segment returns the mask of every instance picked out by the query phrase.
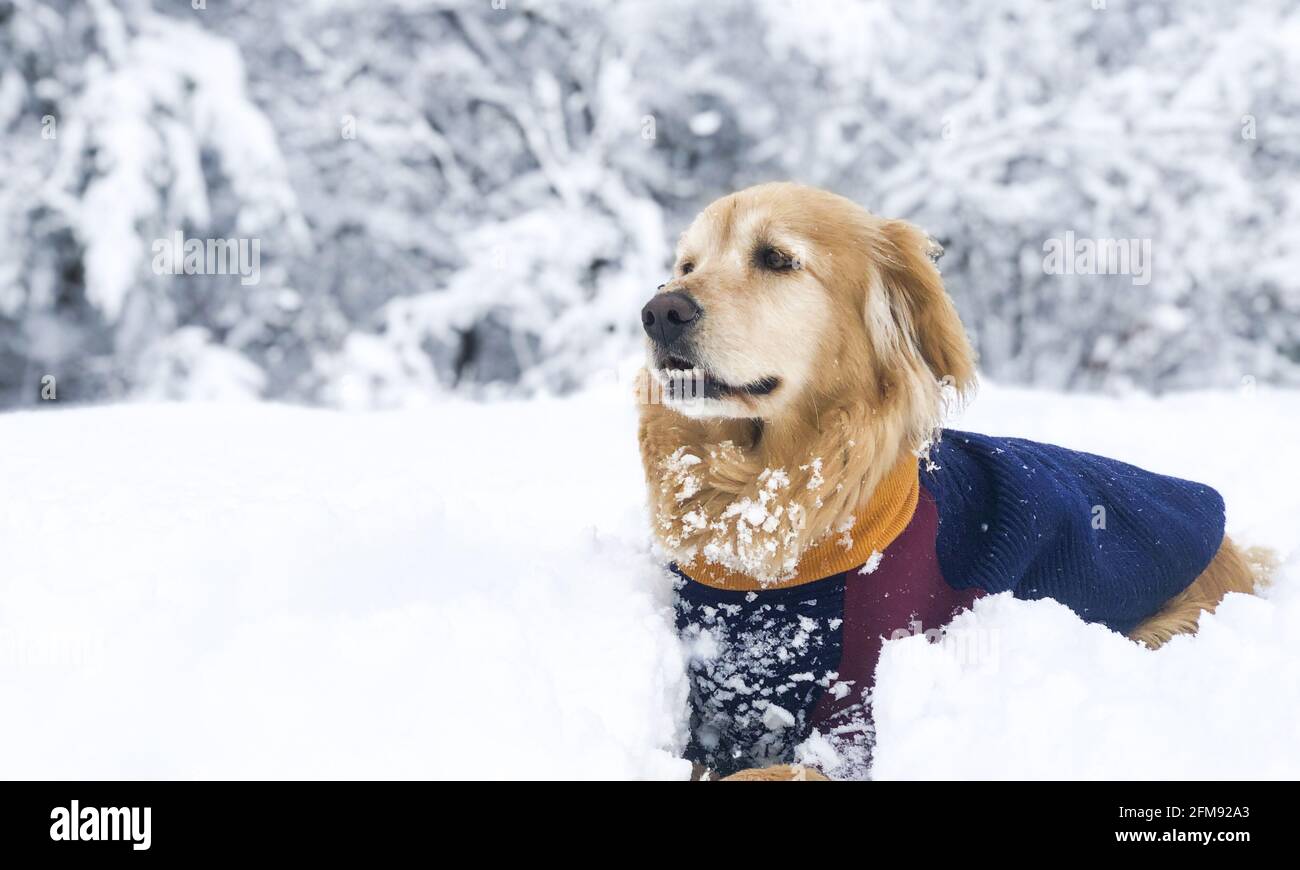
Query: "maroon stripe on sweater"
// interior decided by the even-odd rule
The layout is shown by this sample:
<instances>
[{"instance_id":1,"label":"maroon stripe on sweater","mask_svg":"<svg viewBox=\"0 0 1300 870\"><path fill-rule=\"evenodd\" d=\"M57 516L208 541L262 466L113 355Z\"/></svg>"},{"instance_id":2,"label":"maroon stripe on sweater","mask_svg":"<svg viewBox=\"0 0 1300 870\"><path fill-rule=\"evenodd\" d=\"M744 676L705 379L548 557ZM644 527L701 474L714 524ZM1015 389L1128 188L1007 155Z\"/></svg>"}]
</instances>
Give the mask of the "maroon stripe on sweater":
<instances>
[{"instance_id":1,"label":"maroon stripe on sweater","mask_svg":"<svg viewBox=\"0 0 1300 870\"><path fill-rule=\"evenodd\" d=\"M816 728L842 724L852 709L861 703L865 692L871 688L884 641L898 632L919 633L940 629L983 593L977 589L957 590L948 585L941 574L936 553L938 514L933 497L921 486L917 507L907 527L886 549L875 572L861 573L859 568L846 573L844 593L841 660L838 673L840 682L852 682L851 690L839 699L829 690L821 696L810 720Z\"/></svg>"}]
</instances>

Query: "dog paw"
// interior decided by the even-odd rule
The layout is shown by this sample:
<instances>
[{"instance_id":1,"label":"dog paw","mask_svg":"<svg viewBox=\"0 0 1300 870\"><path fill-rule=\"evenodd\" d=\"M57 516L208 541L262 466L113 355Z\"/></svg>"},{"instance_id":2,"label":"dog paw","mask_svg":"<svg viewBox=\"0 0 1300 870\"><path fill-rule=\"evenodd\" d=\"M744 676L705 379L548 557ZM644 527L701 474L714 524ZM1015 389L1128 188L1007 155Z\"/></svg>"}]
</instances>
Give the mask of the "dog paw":
<instances>
[{"instance_id":1,"label":"dog paw","mask_svg":"<svg viewBox=\"0 0 1300 870\"><path fill-rule=\"evenodd\" d=\"M721 781L829 781L827 777L815 769L799 764L786 764L763 768L752 768L740 771L723 778Z\"/></svg>"}]
</instances>

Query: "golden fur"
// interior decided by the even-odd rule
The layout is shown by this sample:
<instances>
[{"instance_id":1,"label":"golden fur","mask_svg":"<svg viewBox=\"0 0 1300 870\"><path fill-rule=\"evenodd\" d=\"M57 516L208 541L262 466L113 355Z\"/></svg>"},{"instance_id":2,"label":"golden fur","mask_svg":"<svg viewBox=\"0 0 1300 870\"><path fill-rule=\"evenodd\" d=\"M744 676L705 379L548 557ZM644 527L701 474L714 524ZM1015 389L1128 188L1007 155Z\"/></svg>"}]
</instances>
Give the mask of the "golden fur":
<instances>
[{"instance_id":1,"label":"golden fur","mask_svg":"<svg viewBox=\"0 0 1300 870\"><path fill-rule=\"evenodd\" d=\"M1244 552L1229 538L1225 537L1213 560L1191 585L1165 603L1161 610L1146 620L1130 633L1129 637L1153 649L1158 648L1177 634L1195 633L1200 615L1203 611L1213 613L1228 592L1252 593L1258 585L1265 585L1274 562L1271 553L1261 548L1251 548Z\"/></svg>"},{"instance_id":2,"label":"golden fur","mask_svg":"<svg viewBox=\"0 0 1300 870\"><path fill-rule=\"evenodd\" d=\"M675 276L663 291L687 290L707 312L699 330L705 365L733 384L777 374L783 382L771 396L698 401L703 409L648 402L641 405L640 444L648 478L656 535L670 555L682 562L697 554L763 580L776 581L790 575L806 547L852 518L900 456L925 444L940 424L946 399L963 395L974 386L973 356L958 316L929 257L930 240L906 222L879 219L835 194L789 184L768 184L731 194L708 206L681 238ZM763 275L750 262L749 251L758 239L775 242L798 257L801 266L793 274ZM738 506L756 506L773 519L760 528L741 522ZM696 266L684 275L685 262Z\"/></svg>"},{"instance_id":3,"label":"golden fur","mask_svg":"<svg viewBox=\"0 0 1300 870\"><path fill-rule=\"evenodd\" d=\"M776 377L779 385L769 394L658 401L663 373L655 371L654 353L642 375L639 437L655 534L669 556L682 563L698 556L773 585L793 577L801 553L851 520L896 462L907 453L923 454L951 402L966 398L975 388L974 358L962 325L931 256L938 250L923 232L906 222L877 217L838 195L792 184L759 185L722 198L707 206L680 239L674 277L660 290L688 292L705 312L693 329L701 368L732 385ZM1262 554L1245 555L1226 537L1216 557L1198 579L1130 635L1153 649L1177 634L1195 631L1201 611L1213 611L1227 592L1251 592L1268 567ZM762 269L752 254L765 245L796 259L798 267L780 273ZM802 768L782 767L735 775L740 779L808 779Z\"/></svg>"}]
</instances>

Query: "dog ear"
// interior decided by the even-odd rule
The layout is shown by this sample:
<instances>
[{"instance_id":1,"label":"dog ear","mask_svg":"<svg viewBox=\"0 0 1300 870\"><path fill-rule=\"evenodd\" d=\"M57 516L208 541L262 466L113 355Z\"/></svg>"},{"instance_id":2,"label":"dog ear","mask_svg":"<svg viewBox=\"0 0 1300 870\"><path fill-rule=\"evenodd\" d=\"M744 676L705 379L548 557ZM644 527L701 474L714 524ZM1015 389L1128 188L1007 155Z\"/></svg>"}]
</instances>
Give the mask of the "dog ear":
<instances>
[{"instance_id":1,"label":"dog ear","mask_svg":"<svg viewBox=\"0 0 1300 870\"><path fill-rule=\"evenodd\" d=\"M889 220L882 227L884 247L880 257L882 277L898 327L910 340L938 381L950 384L961 394L967 393L975 383L974 355L956 309L944 288L936 262L943 249L916 226L901 220Z\"/></svg>"}]
</instances>

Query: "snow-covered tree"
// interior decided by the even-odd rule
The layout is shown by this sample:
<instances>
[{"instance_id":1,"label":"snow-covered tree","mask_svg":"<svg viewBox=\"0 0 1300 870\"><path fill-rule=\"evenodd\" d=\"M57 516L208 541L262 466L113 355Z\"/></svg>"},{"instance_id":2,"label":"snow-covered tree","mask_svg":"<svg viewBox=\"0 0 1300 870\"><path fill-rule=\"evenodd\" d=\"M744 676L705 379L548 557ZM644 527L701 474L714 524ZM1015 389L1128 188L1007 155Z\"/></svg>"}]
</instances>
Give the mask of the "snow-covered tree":
<instances>
[{"instance_id":1,"label":"snow-covered tree","mask_svg":"<svg viewBox=\"0 0 1300 870\"><path fill-rule=\"evenodd\" d=\"M423 402L453 390L474 395L572 388L610 369L638 343L637 310L666 272L672 237L708 199L753 182L787 177L836 189L880 213L914 220L944 244L943 270L990 377L1068 388L1167 387L1300 380L1300 280L1294 267L1300 217L1300 100L1287 84L1300 78L1300 7L1292 0L1114 0L1095 2L812 0L614 2L610 0L207 0L0 0L0 403L37 402L43 377L56 375L61 397L251 395L362 406ZM179 231L185 238L258 240L262 265L255 285L226 274L156 274L151 246ZM1150 245L1150 275L1053 274L1044 248L1068 234L1087 240L1135 239Z\"/></svg>"},{"instance_id":2,"label":"snow-covered tree","mask_svg":"<svg viewBox=\"0 0 1300 870\"><path fill-rule=\"evenodd\" d=\"M55 3L14 0L2 36L8 125L4 175L17 181L0 185L8 238L0 295L4 355L22 364L2 370L3 386L19 402L36 400L39 380L52 374L65 397L92 397L137 392L176 396L241 393L257 396L265 384L263 369L243 355L256 345L258 326L273 324L288 297L277 260L310 243L270 122L245 95L242 56L232 43L131 0ZM249 289L235 275L160 275L155 267L155 243L178 232L187 237L248 237L271 242L260 285Z\"/></svg>"}]
</instances>

